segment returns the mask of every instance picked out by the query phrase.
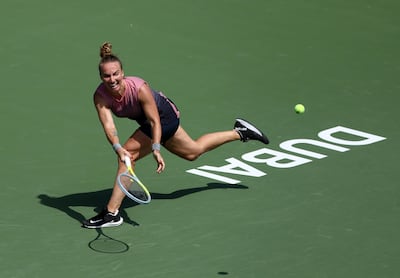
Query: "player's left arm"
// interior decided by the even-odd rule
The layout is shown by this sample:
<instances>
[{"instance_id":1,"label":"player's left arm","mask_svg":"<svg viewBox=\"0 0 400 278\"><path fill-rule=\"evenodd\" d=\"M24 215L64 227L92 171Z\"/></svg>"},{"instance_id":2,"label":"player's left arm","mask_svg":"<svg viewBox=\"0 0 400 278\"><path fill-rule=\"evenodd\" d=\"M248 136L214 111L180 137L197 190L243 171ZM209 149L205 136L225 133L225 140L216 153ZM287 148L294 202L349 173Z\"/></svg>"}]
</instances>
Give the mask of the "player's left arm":
<instances>
[{"instance_id":1,"label":"player's left arm","mask_svg":"<svg viewBox=\"0 0 400 278\"><path fill-rule=\"evenodd\" d=\"M156 104L151 90L149 86L145 83L144 85L139 88L138 97L141 104L146 117L150 124L152 129L152 144L160 144L161 140L161 135L162 135L160 118ZM154 157L158 163L157 172L161 172L165 169L165 164L159 150L153 150Z\"/></svg>"}]
</instances>

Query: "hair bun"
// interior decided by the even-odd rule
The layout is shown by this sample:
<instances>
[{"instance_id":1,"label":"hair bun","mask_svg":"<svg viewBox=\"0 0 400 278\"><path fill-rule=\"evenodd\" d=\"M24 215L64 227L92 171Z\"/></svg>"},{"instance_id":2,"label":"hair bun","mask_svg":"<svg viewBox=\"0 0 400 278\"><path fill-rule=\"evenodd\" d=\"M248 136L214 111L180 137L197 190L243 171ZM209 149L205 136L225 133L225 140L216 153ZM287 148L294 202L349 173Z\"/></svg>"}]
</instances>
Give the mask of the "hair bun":
<instances>
[{"instance_id":1,"label":"hair bun","mask_svg":"<svg viewBox=\"0 0 400 278\"><path fill-rule=\"evenodd\" d=\"M100 57L103 58L107 56L113 55L112 54L112 44L108 42L104 42L100 48Z\"/></svg>"}]
</instances>

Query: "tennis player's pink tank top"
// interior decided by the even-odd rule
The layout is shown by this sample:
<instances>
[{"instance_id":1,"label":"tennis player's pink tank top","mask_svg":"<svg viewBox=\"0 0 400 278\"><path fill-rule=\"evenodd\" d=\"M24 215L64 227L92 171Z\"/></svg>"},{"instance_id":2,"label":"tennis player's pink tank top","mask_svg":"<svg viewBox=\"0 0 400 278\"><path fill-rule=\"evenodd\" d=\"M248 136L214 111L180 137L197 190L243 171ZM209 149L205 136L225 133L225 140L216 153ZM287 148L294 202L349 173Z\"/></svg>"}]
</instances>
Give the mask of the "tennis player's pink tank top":
<instances>
[{"instance_id":1,"label":"tennis player's pink tank top","mask_svg":"<svg viewBox=\"0 0 400 278\"><path fill-rule=\"evenodd\" d=\"M137 121L141 125L148 124L146 117L138 98L138 93L140 88L146 82L142 79L138 77L125 77L125 82L126 86L124 95L118 100L111 96L107 91L103 83L100 84L96 90L94 96L98 95L104 99L108 108L118 117L128 118ZM180 115L179 111L175 104L161 92L151 90L158 110L162 126L164 126L179 119Z\"/></svg>"},{"instance_id":2,"label":"tennis player's pink tank top","mask_svg":"<svg viewBox=\"0 0 400 278\"><path fill-rule=\"evenodd\" d=\"M145 82L144 80L138 77L132 77L125 77L125 82L126 86L124 95L119 100L110 95L106 90L105 86L102 82L95 91L95 95L101 96L106 102L106 104L117 117L124 117L140 122L145 120L145 115L139 102L138 97L138 93L140 88Z\"/></svg>"}]
</instances>

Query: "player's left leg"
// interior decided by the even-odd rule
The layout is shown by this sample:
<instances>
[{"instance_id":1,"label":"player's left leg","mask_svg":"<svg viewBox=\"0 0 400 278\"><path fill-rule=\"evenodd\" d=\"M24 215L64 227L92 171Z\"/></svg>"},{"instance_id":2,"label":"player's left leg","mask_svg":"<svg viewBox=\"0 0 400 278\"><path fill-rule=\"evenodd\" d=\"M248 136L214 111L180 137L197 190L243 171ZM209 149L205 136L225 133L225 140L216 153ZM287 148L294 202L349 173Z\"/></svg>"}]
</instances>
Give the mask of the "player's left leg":
<instances>
[{"instance_id":1,"label":"player's left leg","mask_svg":"<svg viewBox=\"0 0 400 278\"><path fill-rule=\"evenodd\" d=\"M209 133L202 136L195 140L192 139L180 125L173 136L165 142L164 146L173 153L187 160L194 160L204 153L209 151L231 141L240 140L244 142L251 140L257 140L267 145L269 142L268 138L256 127L249 122L243 119L237 119L232 130Z\"/></svg>"},{"instance_id":2,"label":"player's left leg","mask_svg":"<svg viewBox=\"0 0 400 278\"><path fill-rule=\"evenodd\" d=\"M226 143L231 141L240 140L240 136L237 131L233 130L210 133L204 135L195 140L192 139L180 125L175 134L163 144L167 149L171 152L183 158L191 161L196 159L202 154L220 146Z\"/></svg>"}]
</instances>

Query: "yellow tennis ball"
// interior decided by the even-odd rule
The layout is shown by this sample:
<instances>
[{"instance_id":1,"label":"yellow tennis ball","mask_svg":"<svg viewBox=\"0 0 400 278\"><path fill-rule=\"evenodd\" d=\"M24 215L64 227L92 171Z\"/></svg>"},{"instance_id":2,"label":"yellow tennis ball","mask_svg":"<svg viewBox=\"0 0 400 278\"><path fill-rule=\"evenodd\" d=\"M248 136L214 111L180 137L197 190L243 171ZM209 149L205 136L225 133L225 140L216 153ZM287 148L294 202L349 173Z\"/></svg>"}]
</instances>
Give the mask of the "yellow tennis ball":
<instances>
[{"instance_id":1,"label":"yellow tennis ball","mask_svg":"<svg viewBox=\"0 0 400 278\"><path fill-rule=\"evenodd\" d=\"M304 105L300 104L295 105L295 109L294 107L296 113L301 114L305 112L305 109Z\"/></svg>"}]
</instances>

